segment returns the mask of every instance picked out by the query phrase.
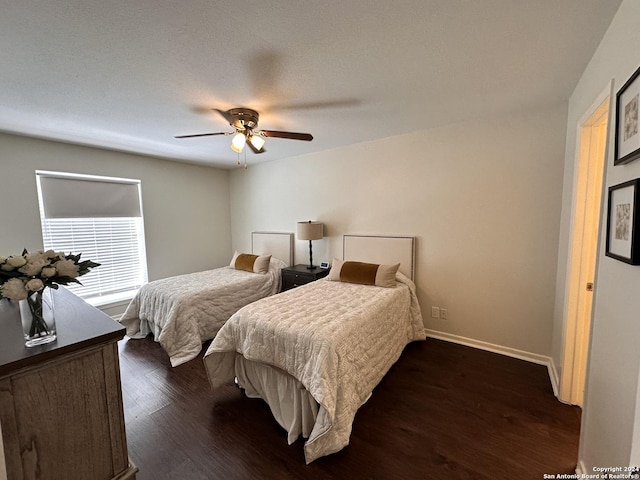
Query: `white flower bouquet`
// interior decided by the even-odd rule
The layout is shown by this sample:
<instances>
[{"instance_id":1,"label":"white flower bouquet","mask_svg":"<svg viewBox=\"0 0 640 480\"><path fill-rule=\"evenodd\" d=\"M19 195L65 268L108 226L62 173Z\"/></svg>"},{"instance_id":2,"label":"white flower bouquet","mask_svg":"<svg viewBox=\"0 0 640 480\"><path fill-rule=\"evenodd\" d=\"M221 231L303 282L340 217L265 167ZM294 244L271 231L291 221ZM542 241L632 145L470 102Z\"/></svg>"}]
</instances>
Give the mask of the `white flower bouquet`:
<instances>
[{"instance_id":1,"label":"white flower bouquet","mask_svg":"<svg viewBox=\"0 0 640 480\"><path fill-rule=\"evenodd\" d=\"M31 293L40 291L47 287L56 289L61 285L67 285L71 283L82 283L76 278L87 273L92 269L101 265L90 260L80 261L81 254L74 255L61 252L54 252L54 250L29 252L25 249L21 255L5 257L0 256L0 298L8 298L16 301L26 299Z\"/></svg>"},{"instance_id":2,"label":"white flower bouquet","mask_svg":"<svg viewBox=\"0 0 640 480\"><path fill-rule=\"evenodd\" d=\"M23 316L21 307L21 316L27 346L33 346L53 341L56 337L53 317L45 319L44 294L46 288L58 289L60 285L67 285L71 283L82 283L76 278L89 272L91 268L101 265L88 260L80 261L81 254L73 255L51 250L30 253L25 248L21 255L5 257L0 256L0 299L4 298L16 301L26 300L28 307L24 309L31 314L27 317Z\"/></svg>"}]
</instances>

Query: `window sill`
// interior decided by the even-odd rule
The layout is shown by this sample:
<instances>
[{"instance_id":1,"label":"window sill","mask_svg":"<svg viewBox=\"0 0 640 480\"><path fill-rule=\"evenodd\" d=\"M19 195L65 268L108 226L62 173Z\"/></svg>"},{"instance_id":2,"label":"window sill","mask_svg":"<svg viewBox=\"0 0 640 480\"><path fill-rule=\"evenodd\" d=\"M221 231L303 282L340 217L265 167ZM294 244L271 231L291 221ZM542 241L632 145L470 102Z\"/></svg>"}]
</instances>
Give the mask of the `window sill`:
<instances>
[{"instance_id":1,"label":"window sill","mask_svg":"<svg viewBox=\"0 0 640 480\"><path fill-rule=\"evenodd\" d=\"M85 299L86 302L95 307L100 308L110 307L114 307L122 305L126 306L136 294L138 290L132 290L124 292L120 292L116 294L107 295L96 297L89 298Z\"/></svg>"}]
</instances>

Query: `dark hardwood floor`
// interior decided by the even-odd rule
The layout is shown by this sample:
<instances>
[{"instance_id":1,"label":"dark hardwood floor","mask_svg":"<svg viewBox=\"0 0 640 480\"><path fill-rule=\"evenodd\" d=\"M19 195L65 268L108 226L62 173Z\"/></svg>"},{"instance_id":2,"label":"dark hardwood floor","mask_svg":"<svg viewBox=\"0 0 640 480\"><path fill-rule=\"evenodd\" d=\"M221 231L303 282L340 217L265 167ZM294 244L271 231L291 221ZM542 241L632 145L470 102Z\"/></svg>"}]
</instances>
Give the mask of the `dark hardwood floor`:
<instances>
[{"instance_id":1,"label":"dark hardwood floor","mask_svg":"<svg viewBox=\"0 0 640 480\"><path fill-rule=\"evenodd\" d=\"M575 473L581 409L559 403L553 395L546 367L492 353L433 339L410 344L356 416L349 446L337 453L317 460L308 466L304 463L302 439L288 446L285 433L273 419L267 406L260 399L248 399L240 389L231 384L212 392L207 381L201 357L172 369L167 356L158 344L149 338L142 340L124 340L120 342L123 395L130 457L139 468L138 480L185 479L407 479L540 480L544 473Z\"/></svg>"}]
</instances>

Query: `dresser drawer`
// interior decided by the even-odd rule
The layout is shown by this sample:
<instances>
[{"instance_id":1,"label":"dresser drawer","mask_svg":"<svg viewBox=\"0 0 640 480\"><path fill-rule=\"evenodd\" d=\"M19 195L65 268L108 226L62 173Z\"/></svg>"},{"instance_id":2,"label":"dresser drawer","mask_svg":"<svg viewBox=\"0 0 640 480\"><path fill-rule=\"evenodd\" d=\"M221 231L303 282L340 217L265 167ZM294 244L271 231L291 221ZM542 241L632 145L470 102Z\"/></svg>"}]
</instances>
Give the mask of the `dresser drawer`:
<instances>
[{"instance_id":1,"label":"dresser drawer","mask_svg":"<svg viewBox=\"0 0 640 480\"><path fill-rule=\"evenodd\" d=\"M314 276L303 275L296 273L285 273L283 276L283 289L292 288L309 283L315 280Z\"/></svg>"},{"instance_id":2,"label":"dresser drawer","mask_svg":"<svg viewBox=\"0 0 640 480\"><path fill-rule=\"evenodd\" d=\"M304 270L307 268L303 265L296 265L298 266L283 268L282 271L282 292L314 281L324 277L328 274L328 270L319 268L312 270Z\"/></svg>"}]
</instances>

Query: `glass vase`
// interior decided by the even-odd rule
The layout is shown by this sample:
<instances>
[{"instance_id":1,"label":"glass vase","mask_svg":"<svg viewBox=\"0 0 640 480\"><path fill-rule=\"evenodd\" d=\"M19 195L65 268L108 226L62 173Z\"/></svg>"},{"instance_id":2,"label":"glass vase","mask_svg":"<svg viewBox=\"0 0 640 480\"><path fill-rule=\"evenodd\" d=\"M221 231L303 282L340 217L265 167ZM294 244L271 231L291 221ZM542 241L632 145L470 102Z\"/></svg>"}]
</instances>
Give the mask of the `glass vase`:
<instances>
[{"instance_id":1,"label":"glass vase","mask_svg":"<svg viewBox=\"0 0 640 480\"><path fill-rule=\"evenodd\" d=\"M26 299L19 301L19 306L22 325L26 346L29 347L50 343L56 339L56 329L53 292L49 287L32 293Z\"/></svg>"}]
</instances>

